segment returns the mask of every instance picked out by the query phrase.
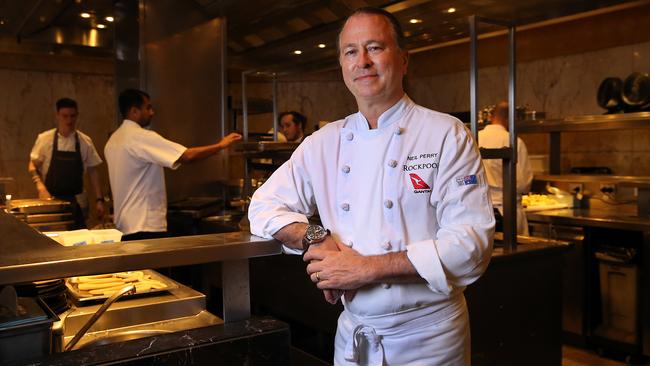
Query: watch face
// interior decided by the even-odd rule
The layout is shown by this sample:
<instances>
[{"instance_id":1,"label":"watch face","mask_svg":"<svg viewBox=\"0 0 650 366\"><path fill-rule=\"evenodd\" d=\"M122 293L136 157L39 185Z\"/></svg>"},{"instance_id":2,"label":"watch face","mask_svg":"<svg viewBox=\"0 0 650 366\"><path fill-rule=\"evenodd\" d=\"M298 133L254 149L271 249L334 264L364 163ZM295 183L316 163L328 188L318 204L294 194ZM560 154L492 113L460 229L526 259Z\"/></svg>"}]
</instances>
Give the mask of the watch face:
<instances>
[{"instance_id":1,"label":"watch face","mask_svg":"<svg viewBox=\"0 0 650 366\"><path fill-rule=\"evenodd\" d=\"M318 242L324 240L328 233L328 231L321 226L319 225L309 225L307 228L305 235L306 240L310 242Z\"/></svg>"}]
</instances>

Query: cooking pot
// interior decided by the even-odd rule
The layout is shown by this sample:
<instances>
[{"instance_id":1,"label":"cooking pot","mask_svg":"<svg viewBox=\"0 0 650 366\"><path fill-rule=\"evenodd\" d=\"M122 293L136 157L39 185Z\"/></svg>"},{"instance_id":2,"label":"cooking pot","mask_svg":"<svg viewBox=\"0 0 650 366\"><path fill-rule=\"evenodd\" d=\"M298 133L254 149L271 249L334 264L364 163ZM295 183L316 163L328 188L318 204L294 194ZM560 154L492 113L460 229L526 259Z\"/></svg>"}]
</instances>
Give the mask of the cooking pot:
<instances>
[{"instance_id":1,"label":"cooking pot","mask_svg":"<svg viewBox=\"0 0 650 366\"><path fill-rule=\"evenodd\" d=\"M650 75L647 73L636 72L629 75L624 82L622 89L622 100L635 111L650 109Z\"/></svg>"},{"instance_id":2,"label":"cooking pot","mask_svg":"<svg viewBox=\"0 0 650 366\"><path fill-rule=\"evenodd\" d=\"M614 77L608 77L603 80L598 88L597 97L597 102L600 107L608 110L608 113L616 113L623 110L624 106L622 98L623 82L620 78Z\"/></svg>"}]
</instances>

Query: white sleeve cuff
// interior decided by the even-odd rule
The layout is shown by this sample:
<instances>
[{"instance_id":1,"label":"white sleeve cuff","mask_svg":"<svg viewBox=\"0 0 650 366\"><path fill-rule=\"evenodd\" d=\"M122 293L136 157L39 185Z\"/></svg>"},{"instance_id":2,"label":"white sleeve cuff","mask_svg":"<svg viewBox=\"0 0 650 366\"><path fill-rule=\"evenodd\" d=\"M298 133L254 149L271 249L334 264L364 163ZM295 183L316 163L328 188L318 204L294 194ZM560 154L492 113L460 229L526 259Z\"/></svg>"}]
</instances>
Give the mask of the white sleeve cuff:
<instances>
[{"instance_id":1,"label":"white sleeve cuff","mask_svg":"<svg viewBox=\"0 0 650 366\"><path fill-rule=\"evenodd\" d=\"M448 282L433 239L429 239L407 245L407 257L413 265L420 276L427 282L427 286L434 292L447 295L451 292L452 287Z\"/></svg>"}]
</instances>

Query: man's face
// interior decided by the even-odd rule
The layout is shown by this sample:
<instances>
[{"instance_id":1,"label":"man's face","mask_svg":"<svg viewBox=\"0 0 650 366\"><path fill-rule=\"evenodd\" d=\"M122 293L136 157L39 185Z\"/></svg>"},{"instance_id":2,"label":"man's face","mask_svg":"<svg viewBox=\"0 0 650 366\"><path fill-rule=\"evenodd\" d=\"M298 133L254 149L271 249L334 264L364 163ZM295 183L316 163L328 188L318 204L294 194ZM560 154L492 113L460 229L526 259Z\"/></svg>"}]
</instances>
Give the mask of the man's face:
<instances>
[{"instance_id":1,"label":"man's face","mask_svg":"<svg viewBox=\"0 0 650 366\"><path fill-rule=\"evenodd\" d=\"M339 59L345 84L359 102L390 102L399 97L403 92L402 79L407 70L408 60L408 54L399 49L393 30L388 20L383 16L372 14L360 14L348 19L340 35L339 42L340 53Z\"/></svg>"},{"instance_id":2,"label":"man's face","mask_svg":"<svg viewBox=\"0 0 650 366\"><path fill-rule=\"evenodd\" d=\"M301 137L302 133L301 125L293 120L293 115L289 114L282 117L280 123L281 131L285 136L289 142L295 141Z\"/></svg>"},{"instance_id":3,"label":"man's face","mask_svg":"<svg viewBox=\"0 0 650 366\"><path fill-rule=\"evenodd\" d=\"M59 131L60 130L65 130L67 131L76 129L75 128L78 115L78 112L76 108L69 108L60 108L56 113L56 118Z\"/></svg>"},{"instance_id":4,"label":"man's face","mask_svg":"<svg viewBox=\"0 0 650 366\"><path fill-rule=\"evenodd\" d=\"M152 117L155 115L150 99L144 96L144 100L140 108L134 107L137 111L137 121L141 126L145 127L150 125Z\"/></svg>"}]
</instances>

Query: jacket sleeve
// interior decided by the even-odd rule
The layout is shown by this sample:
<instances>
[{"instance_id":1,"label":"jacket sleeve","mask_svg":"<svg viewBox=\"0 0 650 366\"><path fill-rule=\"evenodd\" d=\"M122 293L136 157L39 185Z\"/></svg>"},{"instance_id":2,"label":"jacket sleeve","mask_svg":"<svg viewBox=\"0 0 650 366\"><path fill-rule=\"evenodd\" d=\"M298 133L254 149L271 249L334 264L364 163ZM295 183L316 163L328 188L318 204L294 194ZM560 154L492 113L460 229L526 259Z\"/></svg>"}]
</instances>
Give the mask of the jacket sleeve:
<instances>
[{"instance_id":1,"label":"jacket sleeve","mask_svg":"<svg viewBox=\"0 0 650 366\"><path fill-rule=\"evenodd\" d=\"M272 238L272 235L287 225L297 222L306 223L315 210L315 202L312 185L308 170L309 164L307 154L312 137L308 137L294 152L289 160L276 170L266 182L256 190L251 200L248 213L250 224L251 233L264 238ZM294 252L298 252L285 247L285 251Z\"/></svg>"},{"instance_id":2,"label":"jacket sleeve","mask_svg":"<svg viewBox=\"0 0 650 366\"><path fill-rule=\"evenodd\" d=\"M446 135L442 150L439 168L430 201L435 210L439 228L434 238L411 243L407 247L407 256L422 278L426 280L429 288L436 293L449 294L454 287L463 287L477 280L487 267L491 254L495 222L485 174L478 149L468 131L460 123Z\"/></svg>"}]
</instances>

